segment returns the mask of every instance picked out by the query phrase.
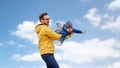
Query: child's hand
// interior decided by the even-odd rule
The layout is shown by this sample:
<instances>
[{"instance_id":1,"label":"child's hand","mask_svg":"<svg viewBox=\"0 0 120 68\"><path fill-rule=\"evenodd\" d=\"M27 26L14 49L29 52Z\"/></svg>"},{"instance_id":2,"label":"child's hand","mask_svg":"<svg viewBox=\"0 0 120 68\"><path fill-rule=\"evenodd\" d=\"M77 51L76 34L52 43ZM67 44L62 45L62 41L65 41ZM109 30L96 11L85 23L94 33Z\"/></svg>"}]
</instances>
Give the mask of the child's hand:
<instances>
[{"instance_id":1,"label":"child's hand","mask_svg":"<svg viewBox=\"0 0 120 68\"><path fill-rule=\"evenodd\" d=\"M62 46L62 43L59 43L58 46Z\"/></svg>"},{"instance_id":2,"label":"child's hand","mask_svg":"<svg viewBox=\"0 0 120 68\"><path fill-rule=\"evenodd\" d=\"M83 34L87 33L86 32L86 30L81 33Z\"/></svg>"},{"instance_id":3,"label":"child's hand","mask_svg":"<svg viewBox=\"0 0 120 68\"><path fill-rule=\"evenodd\" d=\"M71 37L73 35L73 31L69 36Z\"/></svg>"}]
</instances>

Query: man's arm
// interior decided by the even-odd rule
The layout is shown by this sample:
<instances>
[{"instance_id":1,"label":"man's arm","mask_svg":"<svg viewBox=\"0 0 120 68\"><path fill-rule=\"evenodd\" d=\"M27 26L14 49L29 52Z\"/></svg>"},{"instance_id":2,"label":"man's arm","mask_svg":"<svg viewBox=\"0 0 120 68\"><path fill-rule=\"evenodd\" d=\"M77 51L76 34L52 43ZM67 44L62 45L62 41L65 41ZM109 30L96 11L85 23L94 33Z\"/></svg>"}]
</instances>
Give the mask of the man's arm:
<instances>
[{"instance_id":1,"label":"man's arm","mask_svg":"<svg viewBox=\"0 0 120 68\"><path fill-rule=\"evenodd\" d=\"M54 39L55 40L60 40L61 36L62 35L58 34L49 28L45 28L45 32L48 37L49 35L49 37Z\"/></svg>"}]
</instances>

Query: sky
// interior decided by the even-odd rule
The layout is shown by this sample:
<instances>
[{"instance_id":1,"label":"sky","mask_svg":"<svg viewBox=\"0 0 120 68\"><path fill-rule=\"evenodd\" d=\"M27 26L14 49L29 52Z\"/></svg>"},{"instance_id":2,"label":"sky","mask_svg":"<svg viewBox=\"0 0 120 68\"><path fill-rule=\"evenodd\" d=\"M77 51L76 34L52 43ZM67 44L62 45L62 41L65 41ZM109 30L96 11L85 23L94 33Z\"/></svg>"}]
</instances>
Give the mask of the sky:
<instances>
[{"instance_id":1,"label":"sky","mask_svg":"<svg viewBox=\"0 0 120 68\"><path fill-rule=\"evenodd\" d=\"M78 29L83 31L86 30L86 34L82 35L83 34L73 34L67 41L66 39L64 43L61 47L56 45L60 42L58 41L54 41L55 47L55 57L60 67L61 68L120 68L120 0L0 0L0 68L46 68L44 62L41 58L38 47L37 42L37 37L34 26L40 23L38 18L41 13L46 12L48 13L51 19L50 22L50 27L53 31L57 28L55 23L59 23L63 24L67 21L71 21L73 25L74 28Z\"/></svg>"}]
</instances>

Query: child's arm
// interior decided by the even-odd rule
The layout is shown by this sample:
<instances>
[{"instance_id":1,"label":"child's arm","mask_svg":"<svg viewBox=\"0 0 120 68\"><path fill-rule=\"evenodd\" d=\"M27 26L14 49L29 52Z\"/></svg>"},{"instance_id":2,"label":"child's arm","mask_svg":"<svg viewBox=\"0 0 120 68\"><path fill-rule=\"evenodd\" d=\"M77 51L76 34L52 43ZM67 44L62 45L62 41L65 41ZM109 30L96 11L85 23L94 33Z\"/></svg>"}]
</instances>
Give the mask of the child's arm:
<instances>
[{"instance_id":1,"label":"child's arm","mask_svg":"<svg viewBox=\"0 0 120 68\"><path fill-rule=\"evenodd\" d=\"M60 41L59 47L60 46L63 44L63 43L67 35L68 34L62 34Z\"/></svg>"},{"instance_id":2,"label":"child's arm","mask_svg":"<svg viewBox=\"0 0 120 68\"><path fill-rule=\"evenodd\" d=\"M82 34L82 32L83 31L79 30L73 28L73 32L75 33L79 33Z\"/></svg>"},{"instance_id":3,"label":"child's arm","mask_svg":"<svg viewBox=\"0 0 120 68\"><path fill-rule=\"evenodd\" d=\"M73 28L73 33L76 33L85 34L86 31L84 31L78 30Z\"/></svg>"}]
</instances>

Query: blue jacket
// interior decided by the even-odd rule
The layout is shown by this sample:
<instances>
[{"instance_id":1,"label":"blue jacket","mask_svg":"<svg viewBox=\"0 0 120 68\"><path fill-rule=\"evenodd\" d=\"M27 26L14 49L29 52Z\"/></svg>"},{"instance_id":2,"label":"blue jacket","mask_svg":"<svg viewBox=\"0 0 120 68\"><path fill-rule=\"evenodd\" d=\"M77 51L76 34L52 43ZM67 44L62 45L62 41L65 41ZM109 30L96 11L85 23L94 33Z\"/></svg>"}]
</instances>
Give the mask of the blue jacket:
<instances>
[{"instance_id":1,"label":"blue jacket","mask_svg":"<svg viewBox=\"0 0 120 68\"><path fill-rule=\"evenodd\" d=\"M62 34L60 41L60 43L63 43L66 37L66 36L72 34L69 32L67 32L66 27L66 25L64 24L60 32L61 36ZM77 33L81 34L82 32L83 31L79 30L73 28L73 33Z\"/></svg>"}]
</instances>

